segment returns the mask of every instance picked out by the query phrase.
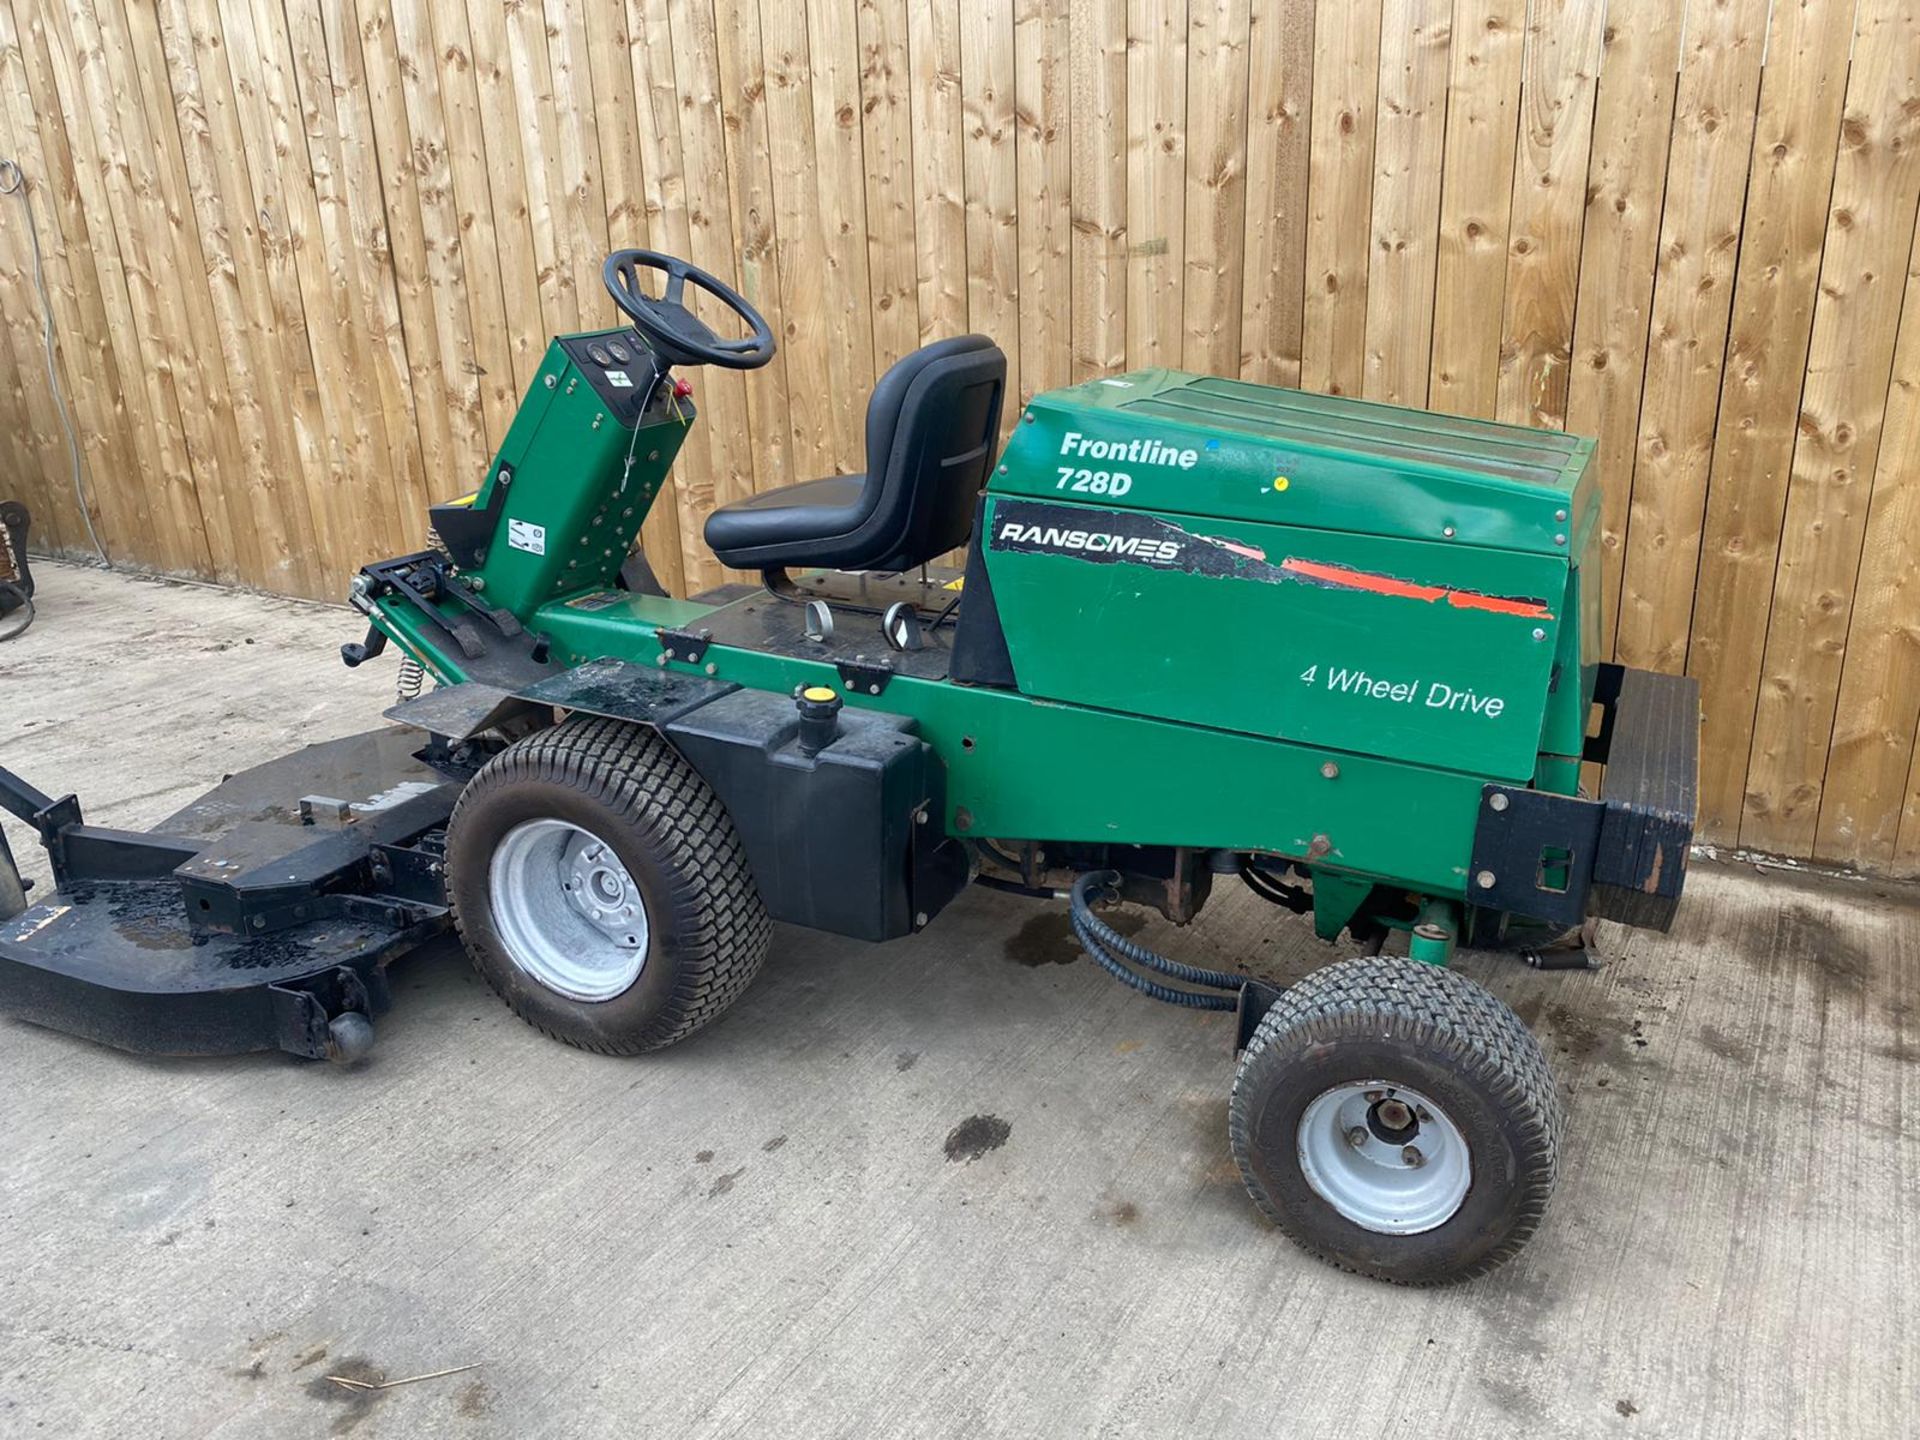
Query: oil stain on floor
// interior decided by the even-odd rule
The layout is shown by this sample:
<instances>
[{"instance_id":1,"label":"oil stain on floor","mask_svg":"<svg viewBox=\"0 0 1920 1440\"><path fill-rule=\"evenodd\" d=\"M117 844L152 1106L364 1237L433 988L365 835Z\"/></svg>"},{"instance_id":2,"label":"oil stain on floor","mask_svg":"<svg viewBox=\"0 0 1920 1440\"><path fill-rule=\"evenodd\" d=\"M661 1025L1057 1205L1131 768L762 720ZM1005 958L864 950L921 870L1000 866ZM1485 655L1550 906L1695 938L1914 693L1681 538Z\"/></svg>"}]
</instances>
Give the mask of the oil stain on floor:
<instances>
[{"instance_id":1,"label":"oil stain on floor","mask_svg":"<svg viewBox=\"0 0 1920 1440\"><path fill-rule=\"evenodd\" d=\"M948 1162L970 1162L1003 1145L1011 1134L1011 1123L996 1116L975 1114L960 1122L948 1135L944 1144L944 1152Z\"/></svg>"}]
</instances>

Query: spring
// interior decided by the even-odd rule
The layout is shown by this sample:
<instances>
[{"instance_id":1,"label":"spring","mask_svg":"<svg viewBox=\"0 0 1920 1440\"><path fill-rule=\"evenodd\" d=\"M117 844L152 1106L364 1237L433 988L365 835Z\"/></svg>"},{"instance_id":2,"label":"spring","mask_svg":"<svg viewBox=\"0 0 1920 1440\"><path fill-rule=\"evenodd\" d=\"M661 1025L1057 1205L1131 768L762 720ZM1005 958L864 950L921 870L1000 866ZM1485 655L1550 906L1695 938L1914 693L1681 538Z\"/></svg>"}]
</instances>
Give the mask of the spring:
<instances>
[{"instance_id":1,"label":"spring","mask_svg":"<svg viewBox=\"0 0 1920 1440\"><path fill-rule=\"evenodd\" d=\"M420 662L410 656L401 659L396 682L396 701L402 703L418 698L425 688L426 672Z\"/></svg>"}]
</instances>

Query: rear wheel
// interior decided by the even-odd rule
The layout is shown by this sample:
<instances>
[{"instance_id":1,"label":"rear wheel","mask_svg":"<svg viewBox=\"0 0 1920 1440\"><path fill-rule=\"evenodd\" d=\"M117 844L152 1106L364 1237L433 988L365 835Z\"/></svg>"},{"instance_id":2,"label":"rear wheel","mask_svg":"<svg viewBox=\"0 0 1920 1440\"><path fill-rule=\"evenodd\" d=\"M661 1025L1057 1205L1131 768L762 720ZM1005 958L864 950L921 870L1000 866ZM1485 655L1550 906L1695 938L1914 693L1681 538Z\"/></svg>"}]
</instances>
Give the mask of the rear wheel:
<instances>
[{"instance_id":1,"label":"rear wheel","mask_svg":"<svg viewBox=\"0 0 1920 1440\"><path fill-rule=\"evenodd\" d=\"M584 716L523 739L489 762L465 789L447 828L447 887L455 923L477 970L517 1013L550 1036L601 1053L632 1054L669 1046L712 1020L742 993L764 960L772 929L733 825L707 783L653 729Z\"/></svg>"},{"instance_id":2,"label":"rear wheel","mask_svg":"<svg viewBox=\"0 0 1920 1440\"><path fill-rule=\"evenodd\" d=\"M1313 973L1282 995L1262 1019L1241 1058L1229 1109L1230 1142L1248 1190L1261 1210L1304 1248L1341 1268L1398 1283L1430 1286L1483 1274L1517 1253L1541 1221L1556 1175L1562 1119L1551 1075L1536 1041L1510 1009L1468 978L1438 967L1400 958L1370 957L1340 962Z\"/></svg>"}]
</instances>

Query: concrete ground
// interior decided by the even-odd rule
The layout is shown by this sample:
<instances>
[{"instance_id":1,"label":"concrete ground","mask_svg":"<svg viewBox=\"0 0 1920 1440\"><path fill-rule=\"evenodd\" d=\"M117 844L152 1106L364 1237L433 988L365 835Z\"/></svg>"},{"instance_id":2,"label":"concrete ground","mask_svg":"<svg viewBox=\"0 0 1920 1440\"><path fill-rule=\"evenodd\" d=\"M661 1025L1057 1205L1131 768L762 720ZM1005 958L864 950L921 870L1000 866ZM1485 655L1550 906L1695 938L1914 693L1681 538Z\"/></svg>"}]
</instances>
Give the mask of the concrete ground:
<instances>
[{"instance_id":1,"label":"concrete ground","mask_svg":"<svg viewBox=\"0 0 1920 1440\"><path fill-rule=\"evenodd\" d=\"M1267 1227L1242 1194L1223 1131L1232 1060L1226 1021L1151 1004L1074 957L1060 912L984 891L962 898L925 936L880 948L783 929L768 969L731 1015L681 1048L646 1060L603 1060L546 1041L507 1012L450 949L403 963L373 1057L350 1072L276 1056L156 1063L0 1020L0 1434L60 1436L1354 1435L1897 1436L1920 1433L1920 1310L1911 1279L1920 1230L1920 904L1908 889L1701 864L1671 936L1602 932L1610 961L1599 974L1541 975L1491 956L1461 962L1537 1027L1566 1092L1571 1146L1552 1213L1523 1257L1487 1280L1441 1292L1398 1291L1316 1265ZM393 659L349 673L332 656L356 628L348 612L48 565L37 627L0 651L1 761L51 789L78 788L94 820L138 825L159 819L231 769L374 723L392 684ZM1186 957L1292 976L1327 957L1301 926L1235 888L1186 933L1143 932ZM469 1365L476 1369L385 1391L350 1393L327 1375L404 1377Z\"/></svg>"}]
</instances>

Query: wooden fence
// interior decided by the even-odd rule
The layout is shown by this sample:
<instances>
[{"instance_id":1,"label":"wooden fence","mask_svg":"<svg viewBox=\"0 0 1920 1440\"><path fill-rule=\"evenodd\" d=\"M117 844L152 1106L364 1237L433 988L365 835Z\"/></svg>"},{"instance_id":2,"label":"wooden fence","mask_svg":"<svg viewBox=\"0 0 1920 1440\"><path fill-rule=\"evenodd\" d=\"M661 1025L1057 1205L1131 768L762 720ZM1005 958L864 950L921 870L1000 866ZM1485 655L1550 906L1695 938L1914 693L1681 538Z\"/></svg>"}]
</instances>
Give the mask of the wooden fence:
<instances>
[{"instance_id":1,"label":"wooden fence","mask_svg":"<svg viewBox=\"0 0 1920 1440\"><path fill-rule=\"evenodd\" d=\"M875 373L920 341L973 328L1002 342L1020 394L1121 368L1163 364L1594 433L1604 482L1607 642L1624 661L1697 674L1705 690L1704 834L1772 851L1920 871L1920 283L1920 9L1910 0L567 0L170 0L0 0L0 150L24 171L97 527L115 561L310 595L337 595L354 564L417 542L425 503L472 486L550 335L608 320L596 268L610 245L651 243L732 277L775 320L783 355L761 372L696 374L705 419L645 537L660 573L679 591L716 579L698 524L713 503L860 463L862 402ZM87 548L43 357L26 209L0 195L0 463L58 553Z\"/></svg>"}]
</instances>

